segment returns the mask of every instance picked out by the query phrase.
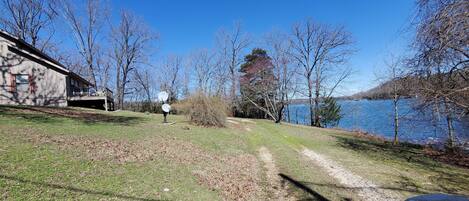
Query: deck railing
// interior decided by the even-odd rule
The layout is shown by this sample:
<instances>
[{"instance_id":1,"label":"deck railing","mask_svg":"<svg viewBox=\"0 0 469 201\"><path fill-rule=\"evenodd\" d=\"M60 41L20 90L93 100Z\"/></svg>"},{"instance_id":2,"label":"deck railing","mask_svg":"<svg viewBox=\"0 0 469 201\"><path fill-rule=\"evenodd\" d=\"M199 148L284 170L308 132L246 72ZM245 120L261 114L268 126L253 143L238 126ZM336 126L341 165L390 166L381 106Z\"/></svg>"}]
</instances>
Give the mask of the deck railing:
<instances>
[{"instance_id":1,"label":"deck railing","mask_svg":"<svg viewBox=\"0 0 469 201\"><path fill-rule=\"evenodd\" d=\"M73 87L71 96L74 97L92 96L101 97L106 97L113 98L113 93L110 89L106 88L101 88L97 90L96 90L93 88L81 88Z\"/></svg>"}]
</instances>

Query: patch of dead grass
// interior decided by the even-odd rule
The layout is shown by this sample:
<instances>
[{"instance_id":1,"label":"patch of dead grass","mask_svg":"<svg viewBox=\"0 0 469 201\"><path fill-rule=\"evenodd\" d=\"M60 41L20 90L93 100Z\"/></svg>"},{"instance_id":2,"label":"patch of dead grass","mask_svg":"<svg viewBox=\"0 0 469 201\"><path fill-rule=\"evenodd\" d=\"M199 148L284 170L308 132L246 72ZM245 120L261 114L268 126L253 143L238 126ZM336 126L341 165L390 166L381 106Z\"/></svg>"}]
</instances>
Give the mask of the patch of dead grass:
<instances>
[{"instance_id":1,"label":"patch of dead grass","mask_svg":"<svg viewBox=\"0 0 469 201\"><path fill-rule=\"evenodd\" d=\"M142 162L162 159L179 164L189 165L194 167L193 173L196 177L199 183L206 186L212 190L219 191L226 200L252 200L257 198L261 195L260 180L260 168L256 157L250 154L226 155L219 155L208 152L190 143L175 139L160 138L154 139L148 139L132 142L125 140L109 140L109 139L74 136L51 136L34 134L29 136L28 140L35 144L52 144L56 146L61 150L78 150L82 156L91 160L105 160L115 162L121 164L131 162Z\"/></svg>"},{"instance_id":2,"label":"patch of dead grass","mask_svg":"<svg viewBox=\"0 0 469 201\"><path fill-rule=\"evenodd\" d=\"M261 197L260 179L259 164L257 160L253 155L247 154L242 154L240 155L220 158L217 160L213 161L207 166L201 170L194 171L194 173L198 178L200 183L203 184L208 185L210 189L220 191L223 196L226 200L255 200Z\"/></svg>"},{"instance_id":3,"label":"patch of dead grass","mask_svg":"<svg viewBox=\"0 0 469 201\"><path fill-rule=\"evenodd\" d=\"M238 130L247 132L251 132L252 131L251 127L252 126L248 124L254 124L256 123L250 120L246 120L239 118L237 118L229 117L227 121L230 128L232 128Z\"/></svg>"}]
</instances>

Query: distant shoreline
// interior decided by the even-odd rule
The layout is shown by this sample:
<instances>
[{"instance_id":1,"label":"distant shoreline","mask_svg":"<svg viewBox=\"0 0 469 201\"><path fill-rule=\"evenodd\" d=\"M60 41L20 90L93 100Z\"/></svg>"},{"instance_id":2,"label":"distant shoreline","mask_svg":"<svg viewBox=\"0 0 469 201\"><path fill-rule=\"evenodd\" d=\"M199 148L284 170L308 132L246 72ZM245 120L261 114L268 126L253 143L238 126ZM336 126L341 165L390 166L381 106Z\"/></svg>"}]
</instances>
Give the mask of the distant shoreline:
<instances>
[{"instance_id":1,"label":"distant shoreline","mask_svg":"<svg viewBox=\"0 0 469 201\"><path fill-rule=\"evenodd\" d=\"M355 98L347 96L345 97L334 97L335 99L340 100L352 100L356 101L365 100L390 100L393 99L389 97L383 98L364 98L366 97L360 98ZM309 100L307 99L294 99L289 101L291 105L304 104L308 104L309 102ZM411 99L414 97L408 96L404 96L406 97L401 97L400 100L407 99Z\"/></svg>"}]
</instances>

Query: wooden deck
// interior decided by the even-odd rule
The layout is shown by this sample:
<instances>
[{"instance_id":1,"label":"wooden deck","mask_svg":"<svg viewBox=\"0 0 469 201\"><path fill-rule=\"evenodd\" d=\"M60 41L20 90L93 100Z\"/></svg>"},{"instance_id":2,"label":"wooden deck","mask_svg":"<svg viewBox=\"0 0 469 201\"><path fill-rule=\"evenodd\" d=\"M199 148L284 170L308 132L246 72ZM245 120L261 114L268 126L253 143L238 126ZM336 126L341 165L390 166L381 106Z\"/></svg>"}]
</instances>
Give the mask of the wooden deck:
<instances>
[{"instance_id":1,"label":"wooden deck","mask_svg":"<svg viewBox=\"0 0 469 201\"><path fill-rule=\"evenodd\" d=\"M79 101L96 100L103 100L107 99L108 101L112 101L112 98L111 98L107 96L73 96L68 98L69 101Z\"/></svg>"},{"instance_id":2,"label":"wooden deck","mask_svg":"<svg viewBox=\"0 0 469 201\"><path fill-rule=\"evenodd\" d=\"M112 93L113 92L108 89L93 93L89 93L88 91L76 91L71 94L68 98L69 105L73 106L77 106L99 108L107 110L105 111L114 110L114 101Z\"/></svg>"}]
</instances>

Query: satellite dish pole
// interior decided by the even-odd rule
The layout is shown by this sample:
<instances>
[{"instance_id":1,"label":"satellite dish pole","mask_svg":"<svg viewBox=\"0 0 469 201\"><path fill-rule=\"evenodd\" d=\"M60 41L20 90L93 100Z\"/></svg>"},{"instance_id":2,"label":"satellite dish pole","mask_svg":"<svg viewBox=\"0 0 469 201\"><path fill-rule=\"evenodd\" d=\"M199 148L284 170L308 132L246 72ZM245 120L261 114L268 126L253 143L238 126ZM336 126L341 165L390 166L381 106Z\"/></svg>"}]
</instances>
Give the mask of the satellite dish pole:
<instances>
[{"instance_id":1,"label":"satellite dish pole","mask_svg":"<svg viewBox=\"0 0 469 201\"><path fill-rule=\"evenodd\" d=\"M168 123L167 120L167 116L169 113L171 109L171 106L167 103L168 97L169 99L169 94L167 92L163 91L162 91L158 93L158 101L162 103L162 108L164 119L163 123Z\"/></svg>"}]
</instances>

